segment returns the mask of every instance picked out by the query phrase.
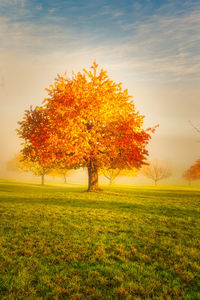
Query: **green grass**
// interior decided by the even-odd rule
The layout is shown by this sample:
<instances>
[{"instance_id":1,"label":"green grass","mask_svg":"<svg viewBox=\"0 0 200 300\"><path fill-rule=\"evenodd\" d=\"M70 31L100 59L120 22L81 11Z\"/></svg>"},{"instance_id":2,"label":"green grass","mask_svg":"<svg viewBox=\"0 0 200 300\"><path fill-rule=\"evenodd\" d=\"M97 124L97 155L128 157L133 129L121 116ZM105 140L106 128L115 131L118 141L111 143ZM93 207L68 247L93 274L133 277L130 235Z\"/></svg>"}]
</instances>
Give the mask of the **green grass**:
<instances>
[{"instance_id":1,"label":"green grass","mask_svg":"<svg viewBox=\"0 0 200 300\"><path fill-rule=\"evenodd\" d=\"M171 299L183 299L187 300L200 299L200 190L185 188L156 188L142 187L128 188L122 187L108 188L102 193L87 193L85 187L51 186L42 187L35 184L24 184L1 179L0 184L0 299Z\"/></svg>"}]
</instances>

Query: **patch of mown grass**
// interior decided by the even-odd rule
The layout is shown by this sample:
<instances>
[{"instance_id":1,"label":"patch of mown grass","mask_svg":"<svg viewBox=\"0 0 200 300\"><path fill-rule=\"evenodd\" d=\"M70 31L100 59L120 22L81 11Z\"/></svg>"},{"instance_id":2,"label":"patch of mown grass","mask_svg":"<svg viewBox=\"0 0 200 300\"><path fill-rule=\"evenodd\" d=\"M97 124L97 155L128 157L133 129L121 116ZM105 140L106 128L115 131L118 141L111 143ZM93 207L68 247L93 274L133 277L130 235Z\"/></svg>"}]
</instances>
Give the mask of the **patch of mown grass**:
<instances>
[{"instance_id":1,"label":"patch of mown grass","mask_svg":"<svg viewBox=\"0 0 200 300\"><path fill-rule=\"evenodd\" d=\"M77 188L60 186L45 186L17 183L1 180L0 185L0 299L30 298L61 299L175 299L182 298L186 300L200 299L200 191L191 189L163 188L108 188L102 193L86 193L84 187Z\"/></svg>"}]
</instances>

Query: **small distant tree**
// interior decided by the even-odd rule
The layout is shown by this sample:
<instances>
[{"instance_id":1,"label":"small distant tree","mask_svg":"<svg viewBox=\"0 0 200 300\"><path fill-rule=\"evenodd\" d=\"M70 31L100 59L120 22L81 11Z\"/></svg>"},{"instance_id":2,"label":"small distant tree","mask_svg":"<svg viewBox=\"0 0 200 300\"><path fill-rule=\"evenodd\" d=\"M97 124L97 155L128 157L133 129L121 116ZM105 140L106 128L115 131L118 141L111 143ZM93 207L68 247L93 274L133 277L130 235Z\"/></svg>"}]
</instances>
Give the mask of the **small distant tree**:
<instances>
[{"instance_id":1,"label":"small distant tree","mask_svg":"<svg viewBox=\"0 0 200 300\"><path fill-rule=\"evenodd\" d=\"M160 161L156 159L152 161L147 165L143 166L141 173L148 178L152 179L154 181L155 185L161 180L162 180L171 176L171 170Z\"/></svg>"},{"instance_id":2,"label":"small distant tree","mask_svg":"<svg viewBox=\"0 0 200 300\"><path fill-rule=\"evenodd\" d=\"M192 128L199 134L200 134L200 128L196 126L189 120L189 122ZM200 142L200 140L197 140L197 142Z\"/></svg>"},{"instance_id":3,"label":"small distant tree","mask_svg":"<svg viewBox=\"0 0 200 300\"><path fill-rule=\"evenodd\" d=\"M70 169L62 167L59 168L57 167L58 168L54 168L50 171L49 175L55 176L58 177L63 177L64 183L65 184L67 184L67 176L68 178L70 174L71 175L73 171Z\"/></svg>"},{"instance_id":4,"label":"small distant tree","mask_svg":"<svg viewBox=\"0 0 200 300\"><path fill-rule=\"evenodd\" d=\"M28 157L24 157L22 153L15 155L9 162L8 160L6 167L8 171L19 172L21 171L26 172L32 172L32 174L37 176L41 176L41 184L44 185L44 176L50 172L50 169L51 168L40 165L39 162L35 162L30 160Z\"/></svg>"},{"instance_id":5,"label":"small distant tree","mask_svg":"<svg viewBox=\"0 0 200 300\"><path fill-rule=\"evenodd\" d=\"M190 167L188 170L184 171L184 173L182 175L183 178L188 181L188 184L191 185L191 181L195 180L194 179L193 175L193 171Z\"/></svg>"},{"instance_id":6,"label":"small distant tree","mask_svg":"<svg viewBox=\"0 0 200 300\"><path fill-rule=\"evenodd\" d=\"M190 125L200 134L200 128L199 128L196 126L189 120Z\"/></svg>"},{"instance_id":7,"label":"small distant tree","mask_svg":"<svg viewBox=\"0 0 200 300\"><path fill-rule=\"evenodd\" d=\"M190 185L192 183L190 182L196 180L200 179L200 159L198 159L192 166L183 173L182 177L188 181Z\"/></svg>"},{"instance_id":8,"label":"small distant tree","mask_svg":"<svg viewBox=\"0 0 200 300\"><path fill-rule=\"evenodd\" d=\"M138 170L135 168L131 168L133 169L104 169L100 170L100 174L103 174L109 181L110 185L113 185L116 178L119 176L135 177L137 174Z\"/></svg>"},{"instance_id":9,"label":"small distant tree","mask_svg":"<svg viewBox=\"0 0 200 300\"><path fill-rule=\"evenodd\" d=\"M31 162L30 160L30 171L36 176L41 176L41 184L44 185L45 174L46 175L48 175L51 169L47 166L41 165L37 162Z\"/></svg>"},{"instance_id":10,"label":"small distant tree","mask_svg":"<svg viewBox=\"0 0 200 300\"><path fill-rule=\"evenodd\" d=\"M200 179L200 159L199 159L195 162L194 167L197 180L198 179Z\"/></svg>"},{"instance_id":11,"label":"small distant tree","mask_svg":"<svg viewBox=\"0 0 200 300\"><path fill-rule=\"evenodd\" d=\"M24 139L23 145L23 149L21 150L22 160L26 163L30 164L30 171L35 175L41 176L42 181L42 185L44 185L44 176L49 173L53 166L55 161L55 157L54 153L52 149L48 151L47 145L50 137L48 131L48 117L43 110L39 107L34 108L30 107L30 110L26 110L24 117L22 121L18 122L20 128L16 130L20 138Z\"/></svg>"},{"instance_id":12,"label":"small distant tree","mask_svg":"<svg viewBox=\"0 0 200 300\"><path fill-rule=\"evenodd\" d=\"M121 170L117 168L115 169L105 169L101 170L101 172L99 173L101 173L109 180L109 184L112 185L114 184L114 180L118 177L121 171Z\"/></svg>"}]
</instances>

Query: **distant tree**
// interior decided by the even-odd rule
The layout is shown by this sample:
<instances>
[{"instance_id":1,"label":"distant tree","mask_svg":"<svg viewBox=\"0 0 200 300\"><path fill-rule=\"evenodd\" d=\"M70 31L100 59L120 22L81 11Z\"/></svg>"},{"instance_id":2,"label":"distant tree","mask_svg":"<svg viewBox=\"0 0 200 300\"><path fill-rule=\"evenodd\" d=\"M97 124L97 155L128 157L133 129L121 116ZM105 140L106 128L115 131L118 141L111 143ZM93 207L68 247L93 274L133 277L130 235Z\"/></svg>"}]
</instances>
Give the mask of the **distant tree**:
<instances>
[{"instance_id":1,"label":"distant tree","mask_svg":"<svg viewBox=\"0 0 200 300\"><path fill-rule=\"evenodd\" d=\"M191 184L191 180L192 181L200 179L200 159L198 159L192 166L183 173L183 175L182 175L184 179L188 180L189 184Z\"/></svg>"},{"instance_id":2,"label":"distant tree","mask_svg":"<svg viewBox=\"0 0 200 300\"><path fill-rule=\"evenodd\" d=\"M183 178L188 181L188 184L191 185L191 181L195 180L194 179L194 176L193 171L190 167L188 170L184 171L184 173L182 175Z\"/></svg>"},{"instance_id":3,"label":"distant tree","mask_svg":"<svg viewBox=\"0 0 200 300\"><path fill-rule=\"evenodd\" d=\"M51 170L55 160L55 156L51 148L51 151L48 151L47 147L50 137L48 131L48 117L43 110L39 106L34 109L30 106L30 110L26 110L24 117L22 121L17 123L21 126L17 130L18 136L24 140L23 144L24 148L20 151L23 158L22 161L26 162L31 165L30 169L34 175L41 175L42 181L42 185L44 185L44 176Z\"/></svg>"},{"instance_id":4,"label":"distant tree","mask_svg":"<svg viewBox=\"0 0 200 300\"><path fill-rule=\"evenodd\" d=\"M114 180L118 177L121 171L121 170L117 168L115 169L103 169L100 171L100 175L101 173L109 180L109 184L112 185L114 184Z\"/></svg>"},{"instance_id":5,"label":"distant tree","mask_svg":"<svg viewBox=\"0 0 200 300\"><path fill-rule=\"evenodd\" d=\"M200 159L198 159L195 163L194 167L195 169L197 179L199 179L200 177Z\"/></svg>"},{"instance_id":6,"label":"distant tree","mask_svg":"<svg viewBox=\"0 0 200 300\"><path fill-rule=\"evenodd\" d=\"M100 170L100 174L103 174L109 181L110 185L113 185L116 178L119 176L135 177L137 174L138 170L136 168L133 168L129 169L102 169Z\"/></svg>"},{"instance_id":7,"label":"distant tree","mask_svg":"<svg viewBox=\"0 0 200 300\"><path fill-rule=\"evenodd\" d=\"M158 182L158 181L162 180L171 176L171 170L160 161L157 159L156 159L152 161L147 165L143 166L141 173L148 178L152 179L154 182L156 186Z\"/></svg>"},{"instance_id":8,"label":"distant tree","mask_svg":"<svg viewBox=\"0 0 200 300\"><path fill-rule=\"evenodd\" d=\"M63 177L64 183L65 184L67 184L67 178L71 173L72 175L73 170L71 169L69 169L63 166L64 167L59 167L61 168L57 167L57 168L55 167L50 171L49 175L55 176L58 177Z\"/></svg>"},{"instance_id":9,"label":"distant tree","mask_svg":"<svg viewBox=\"0 0 200 300\"><path fill-rule=\"evenodd\" d=\"M190 125L194 128L196 132L200 134L200 128L196 126L189 120ZM199 142L199 141L198 140L198 142Z\"/></svg>"},{"instance_id":10,"label":"distant tree","mask_svg":"<svg viewBox=\"0 0 200 300\"><path fill-rule=\"evenodd\" d=\"M199 133L200 133L200 128L199 128L196 126L189 120L190 125Z\"/></svg>"},{"instance_id":11,"label":"distant tree","mask_svg":"<svg viewBox=\"0 0 200 300\"><path fill-rule=\"evenodd\" d=\"M6 167L8 171L21 172L19 171L29 172L33 172L31 173L37 176L41 176L41 184L44 185L44 176L50 172L50 168L46 166L42 166L36 161L31 161L28 157L24 157L22 153L15 155L11 160L7 162L7 166Z\"/></svg>"},{"instance_id":12,"label":"distant tree","mask_svg":"<svg viewBox=\"0 0 200 300\"><path fill-rule=\"evenodd\" d=\"M51 169L50 167L42 165L39 164L39 162L35 162L29 161L30 170L33 174L37 176L41 176L41 184L44 185L45 174L46 175L48 175Z\"/></svg>"}]
</instances>

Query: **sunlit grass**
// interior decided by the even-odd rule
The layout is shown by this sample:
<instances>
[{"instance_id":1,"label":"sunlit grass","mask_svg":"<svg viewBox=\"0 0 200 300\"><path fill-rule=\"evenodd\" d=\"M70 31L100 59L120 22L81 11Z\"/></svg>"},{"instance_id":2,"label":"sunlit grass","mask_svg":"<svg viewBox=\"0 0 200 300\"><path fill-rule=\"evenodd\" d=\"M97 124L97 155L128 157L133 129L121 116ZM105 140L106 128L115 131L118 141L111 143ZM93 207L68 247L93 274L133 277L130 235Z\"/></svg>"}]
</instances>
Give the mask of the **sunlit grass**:
<instances>
[{"instance_id":1,"label":"sunlit grass","mask_svg":"<svg viewBox=\"0 0 200 300\"><path fill-rule=\"evenodd\" d=\"M183 187L126 187L116 186L112 188L105 187L104 193L86 193L86 187L77 187L62 185L49 185L43 187L39 185L1 180L0 186L0 298L5 299L27 298L72 299L200 299L200 189Z\"/></svg>"}]
</instances>

